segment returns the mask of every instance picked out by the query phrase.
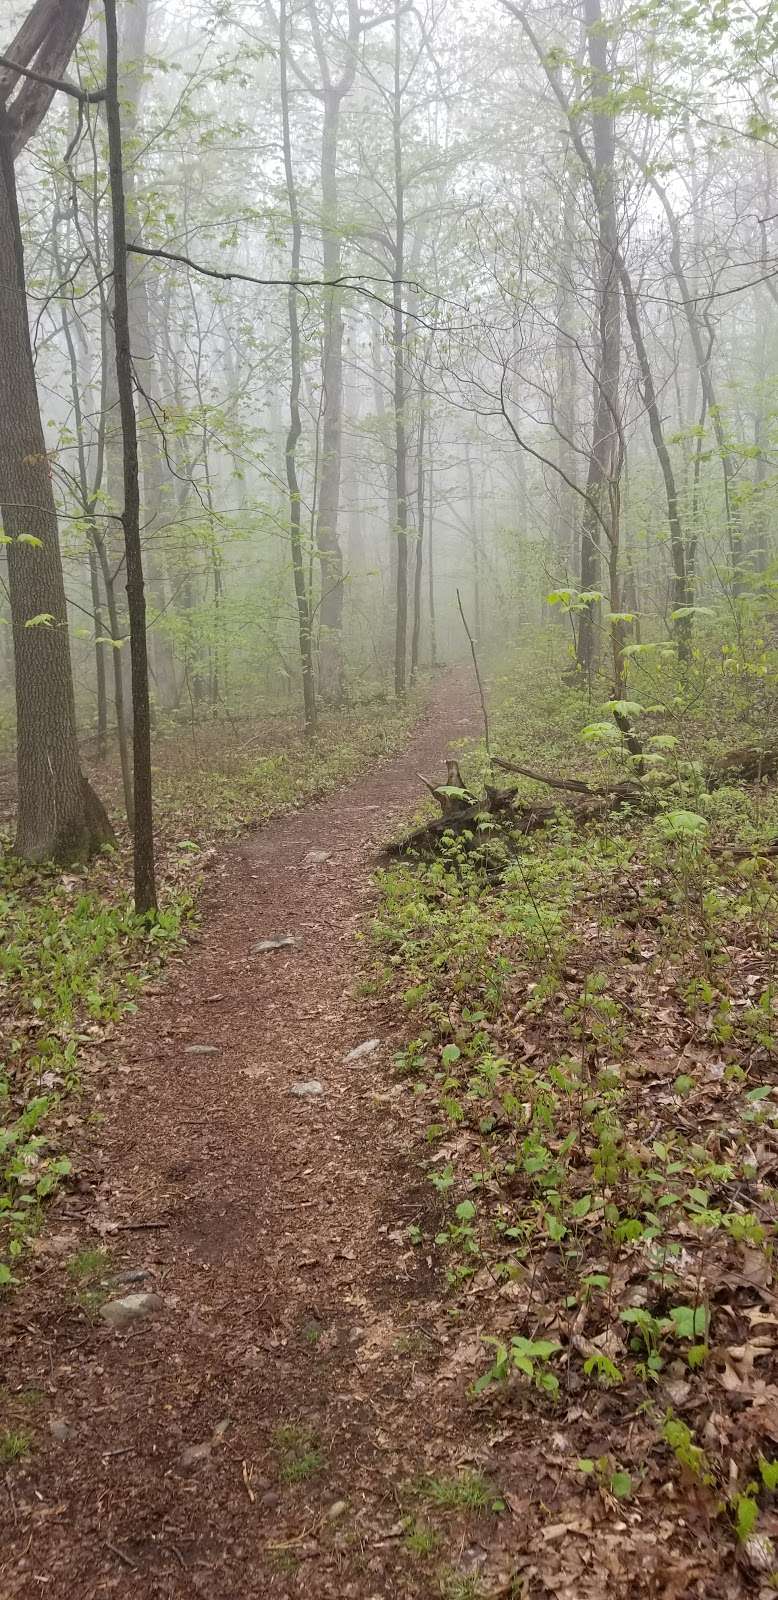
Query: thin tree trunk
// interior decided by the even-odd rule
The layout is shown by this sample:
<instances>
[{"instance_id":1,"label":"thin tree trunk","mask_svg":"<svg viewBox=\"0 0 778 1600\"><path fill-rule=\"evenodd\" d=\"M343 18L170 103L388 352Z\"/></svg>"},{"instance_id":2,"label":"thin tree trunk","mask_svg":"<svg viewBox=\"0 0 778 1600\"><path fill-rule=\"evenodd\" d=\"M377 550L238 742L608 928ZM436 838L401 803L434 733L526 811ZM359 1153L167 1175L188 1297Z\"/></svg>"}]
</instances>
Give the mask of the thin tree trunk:
<instances>
[{"instance_id":1,"label":"thin tree trunk","mask_svg":"<svg viewBox=\"0 0 778 1600\"><path fill-rule=\"evenodd\" d=\"M404 350L405 326L402 301L405 251L404 187L401 102L401 0L395 0L394 21L394 90L392 102L395 194L395 227L393 277L393 352L395 444L397 570L395 649L395 692L398 699L404 698L406 690L408 586L408 517Z\"/></svg>"},{"instance_id":2,"label":"thin tree trunk","mask_svg":"<svg viewBox=\"0 0 778 1600\"><path fill-rule=\"evenodd\" d=\"M324 704L339 705L344 697L343 630L343 561L338 529L342 447L343 370L342 352L343 338L342 294L336 289L326 291L322 374L323 396L322 417L321 468L316 535L321 577L319 620L319 689ZM327 87L324 92L324 119L321 160L323 276L328 282L338 278L342 270L339 232L337 168L340 109L342 96L337 88Z\"/></svg>"},{"instance_id":3,"label":"thin tree trunk","mask_svg":"<svg viewBox=\"0 0 778 1600\"><path fill-rule=\"evenodd\" d=\"M419 385L419 409L417 451L417 519L414 575L412 636L411 643L410 684L414 685L417 679L420 649L424 539L425 501L425 471L424 458L426 417L425 361Z\"/></svg>"},{"instance_id":4,"label":"thin tree trunk","mask_svg":"<svg viewBox=\"0 0 778 1600\"><path fill-rule=\"evenodd\" d=\"M433 669L438 666L437 655L437 635L434 572L433 551L434 503L434 474L431 462L428 475L429 491L429 506L427 522L428 527L427 536L428 564L428 599L430 630L430 664Z\"/></svg>"},{"instance_id":5,"label":"thin tree trunk","mask_svg":"<svg viewBox=\"0 0 778 1600\"><path fill-rule=\"evenodd\" d=\"M279 0L279 54L283 147L287 197L292 228L292 242L288 299L291 374L289 406L290 418L285 447L285 458L290 510L290 535L293 577L297 610L305 726L309 735L315 731L317 719L316 695L312 645L312 623L310 597L306 582L301 526L301 500L296 453L301 431L300 397L301 375L301 359L297 291L293 286L300 270L302 235L292 157L289 111L286 23L286 0Z\"/></svg>"},{"instance_id":6,"label":"thin tree trunk","mask_svg":"<svg viewBox=\"0 0 778 1600\"><path fill-rule=\"evenodd\" d=\"M122 141L118 83L118 50L116 0L103 0L106 26L106 106L113 233L114 334L122 432L124 475L124 501L122 520L125 541L133 700L133 753L135 822L134 841L134 881L136 910L142 915L156 910L148 670L143 566L140 533L140 506L137 433L133 389L128 300L126 226L122 157Z\"/></svg>"},{"instance_id":7,"label":"thin tree trunk","mask_svg":"<svg viewBox=\"0 0 778 1600\"><path fill-rule=\"evenodd\" d=\"M612 609L617 610L619 530L618 485L621 457L618 435L621 337L619 280L617 268L618 240L615 192L615 119L609 104L611 88L607 41L603 28L600 0L583 0L588 55L591 72L591 92L596 106L591 115L594 157L593 186L597 218L597 254L599 357L595 394L595 418L582 527L581 564L581 590L585 592L598 588L600 565L599 531L604 524L609 542L609 594ZM578 637L578 664L589 679L595 664L595 607L587 603L581 616ZM617 690L623 675L617 627L611 628Z\"/></svg>"},{"instance_id":8,"label":"thin tree trunk","mask_svg":"<svg viewBox=\"0 0 778 1600\"><path fill-rule=\"evenodd\" d=\"M688 585L685 542L680 516L677 489L670 455L665 440L652 372L642 332L637 304L630 276L624 260L620 257L620 276L627 319L638 359L644 399L652 440L662 473L665 488L670 534L673 577L673 610L686 609L692 602ZM675 623L679 660L687 664L691 656L690 618L681 616Z\"/></svg>"}]
</instances>

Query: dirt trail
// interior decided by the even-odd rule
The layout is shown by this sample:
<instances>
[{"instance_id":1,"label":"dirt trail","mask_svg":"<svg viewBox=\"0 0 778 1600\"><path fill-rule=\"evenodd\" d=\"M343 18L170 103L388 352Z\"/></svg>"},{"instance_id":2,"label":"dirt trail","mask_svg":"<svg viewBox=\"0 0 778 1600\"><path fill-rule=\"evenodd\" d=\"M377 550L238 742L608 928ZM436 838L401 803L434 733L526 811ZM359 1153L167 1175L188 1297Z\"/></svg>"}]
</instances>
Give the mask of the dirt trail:
<instances>
[{"instance_id":1,"label":"dirt trail","mask_svg":"<svg viewBox=\"0 0 778 1600\"><path fill-rule=\"evenodd\" d=\"M388 1072L392 1038L403 1026L384 1000L357 996L355 933L369 910L376 847L417 802L417 770L438 774L449 741L479 734L475 703L454 674L442 683L405 752L335 796L240 841L212 872L204 898L202 934L110 1048L108 1117L101 1135L99 1192L71 1197L51 1220L63 1257L47 1256L35 1282L12 1304L3 1341L7 1385L41 1391L31 1412L37 1448L6 1480L0 1596L201 1596L221 1600L277 1595L382 1597L440 1593L439 1580L406 1553L398 1534L397 1486L441 1455L457 1457L428 1406L440 1341L425 1325L425 1300L438 1292L428 1264L401 1231L432 1205L405 1122L411 1097ZM64 1256L98 1241L92 1225L102 1218L122 1228L105 1236L114 1271L129 1276L114 1293L153 1291L164 1297L164 1309L120 1333L84 1316L69 1288ZM256 954L256 941L289 933L301 941L291 949ZM376 1052L349 1064L344 1053L375 1035L383 1042ZM295 1098L290 1087L314 1078L324 1085L320 1097ZM327 852L327 861L305 862L309 851Z\"/></svg>"}]
</instances>

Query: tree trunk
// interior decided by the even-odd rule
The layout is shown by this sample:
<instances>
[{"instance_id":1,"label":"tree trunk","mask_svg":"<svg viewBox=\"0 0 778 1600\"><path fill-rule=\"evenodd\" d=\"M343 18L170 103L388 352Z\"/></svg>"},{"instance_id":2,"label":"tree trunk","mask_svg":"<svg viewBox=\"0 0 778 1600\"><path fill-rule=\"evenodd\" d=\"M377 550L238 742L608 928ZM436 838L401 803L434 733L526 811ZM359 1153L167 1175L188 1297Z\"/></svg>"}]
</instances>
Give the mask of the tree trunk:
<instances>
[{"instance_id":1,"label":"tree trunk","mask_svg":"<svg viewBox=\"0 0 778 1600\"><path fill-rule=\"evenodd\" d=\"M593 436L581 533L581 591L597 589L600 576L600 532L603 528L608 539L609 585L612 603L619 539L618 482L621 464L619 429L619 384L621 339L619 278L617 273L618 237L615 193L615 116L609 105L611 81L600 0L583 0L594 109L591 116L594 155L592 180L597 218L598 368L595 384ZM586 605L580 619L577 655L579 668L589 678L595 665L595 608L591 602Z\"/></svg>"},{"instance_id":2,"label":"tree trunk","mask_svg":"<svg viewBox=\"0 0 778 1600\"><path fill-rule=\"evenodd\" d=\"M150 734L150 719L144 583L140 530L140 506L137 433L134 403L129 318L125 206L122 160L122 141L118 81L118 52L116 0L103 0L106 26L106 106L113 233L114 335L122 433L124 502L122 516L125 543L133 699L134 837L134 881L136 910L143 915L156 909Z\"/></svg>"},{"instance_id":3,"label":"tree trunk","mask_svg":"<svg viewBox=\"0 0 778 1600\"><path fill-rule=\"evenodd\" d=\"M438 666L437 653L437 631L433 553L434 501L434 479L432 463L429 472L429 500L427 541L428 545L428 598L430 629L430 664L433 669Z\"/></svg>"},{"instance_id":4,"label":"tree trunk","mask_svg":"<svg viewBox=\"0 0 778 1600\"><path fill-rule=\"evenodd\" d=\"M323 396L319 494L316 536L321 578L319 649L319 690L324 704L341 705L344 693L344 676L342 634L343 612L343 560L338 531L342 444L343 373L342 353L343 337L342 294L335 289L326 291L322 376ZM341 275L341 259L338 219L337 159L341 93L328 86L324 92L324 120L321 161L323 267L325 280L333 281Z\"/></svg>"},{"instance_id":5,"label":"tree trunk","mask_svg":"<svg viewBox=\"0 0 778 1600\"><path fill-rule=\"evenodd\" d=\"M13 128L0 107L0 345L0 506L7 545L9 588L14 646L17 725L18 811L15 851L28 861L83 859L114 837L108 816L81 772L76 734L73 682L69 649L67 612L56 511L37 393L27 315L23 252L16 195L12 150Z\"/></svg>"},{"instance_id":6,"label":"tree trunk","mask_svg":"<svg viewBox=\"0 0 778 1600\"><path fill-rule=\"evenodd\" d=\"M151 336L146 267L137 256L128 277L129 326L134 365L139 390L139 443L143 493L142 520L148 587L156 611L163 617L168 601L164 564L153 542L160 526L164 492L163 458L158 421L151 403L155 363ZM131 149L137 136L147 44L148 0L125 0L123 20L121 94L124 146ZM157 691L163 707L174 705L176 697L175 666L171 643L164 630L154 629L153 621L147 635ZM126 225L132 243L143 245L143 231L138 201L137 168L133 159L126 173Z\"/></svg>"},{"instance_id":7,"label":"tree trunk","mask_svg":"<svg viewBox=\"0 0 778 1600\"><path fill-rule=\"evenodd\" d=\"M407 439L406 435L404 350L405 324L402 301L405 249L404 186L402 151L401 82L401 25L402 9L400 0L395 0L394 21L394 91L392 100L395 192L395 227L393 277L393 355L395 442L397 573L395 646L395 692L398 699L404 698L406 690L408 583L408 552Z\"/></svg>"},{"instance_id":8,"label":"tree trunk","mask_svg":"<svg viewBox=\"0 0 778 1600\"><path fill-rule=\"evenodd\" d=\"M426 408L426 392L424 379L427 361L426 355L419 386L419 409L417 451L417 519L413 598L413 617L411 647L410 678L411 687L415 684L418 674L421 628L422 588L425 500L425 467L424 463Z\"/></svg>"},{"instance_id":9,"label":"tree trunk","mask_svg":"<svg viewBox=\"0 0 778 1600\"><path fill-rule=\"evenodd\" d=\"M290 512L290 535L293 577L297 610L305 726L308 734L315 732L317 718L315 679L313 664L311 603L306 581L301 530L301 500L296 453L301 431L300 397L301 375L301 356L297 296L298 291L292 286L300 271L302 235L292 157L289 110L286 24L286 0L279 0L279 53L283 147L287 197L292 228L292 241L288 303L291 373L289 407L289 425L284 448Z\"/></svg>"}]
</instances>

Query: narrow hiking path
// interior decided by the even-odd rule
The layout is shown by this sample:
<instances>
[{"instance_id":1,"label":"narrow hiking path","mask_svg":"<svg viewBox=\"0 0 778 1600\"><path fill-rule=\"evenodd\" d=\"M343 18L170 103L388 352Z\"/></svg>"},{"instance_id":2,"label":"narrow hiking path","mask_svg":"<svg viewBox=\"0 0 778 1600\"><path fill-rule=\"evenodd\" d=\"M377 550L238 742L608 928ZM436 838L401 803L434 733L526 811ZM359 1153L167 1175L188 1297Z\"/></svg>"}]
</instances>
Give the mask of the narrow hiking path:
<instances>
[{"instance_id":1,"label":"narrow hiking path","mask_svg":"<svg viewBox=\"0 0 778 1600\"><path fill-rule=\"evenodd\" d=\"M424 1311L439 1291L426 1256L408 1245L406 1226L430 1216L435 1197L421 1170L411 1097L387 1071L402 1023L386 1000L358 996L356 933L368 913L377 848L418 799L417 771L439 774L449 741L478 735L480 722L465 679L452 673L437 689L404 753L332 797L242 839L213 869L203 896L201 933L110 1046L94 1185L87 1180L53 1213L38 1272L6 1313L3 1349L7 1390L29 1400L34 1449L6 1481L1 1591L4 1596L196 1595L237 1600L268 1594L354 1597L439 1594L441 1581L399 1535L397 1492L402 1481L442 1463L453 1469L471 1459L466 1443L447 1437L447 1412L432 1399L444 1350ZM104 1242L114 1294L155 1293L162 1304L126 1329L111 1329L68 1276L66 1261ZM263 954L256 943L289 933L297 944ZM351 1049L377 1036L380 1048L352 1062L343 1059ZM324 1092L296 1097L293 1088L315 1079ZM459 1534L459 1562L471 1559Z\"/></svg>"}]
</instances>

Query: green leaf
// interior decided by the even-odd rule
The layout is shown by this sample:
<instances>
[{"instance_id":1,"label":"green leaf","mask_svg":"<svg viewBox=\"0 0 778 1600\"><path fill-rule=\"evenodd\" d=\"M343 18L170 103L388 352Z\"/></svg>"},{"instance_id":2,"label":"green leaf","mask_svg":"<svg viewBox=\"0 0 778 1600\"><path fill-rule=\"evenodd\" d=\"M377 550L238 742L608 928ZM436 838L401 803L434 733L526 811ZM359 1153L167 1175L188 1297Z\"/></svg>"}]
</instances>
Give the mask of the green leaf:
<instances>
[{"instance_id":1,"label":"green leaf","mask_svg":"<svg viewBox=\"0 0 778 1600\"><path fill-rule=\"evenodd\" d=\"M470 1221L476 1216L476 1207L471 1200L466 1200L457 1205L455 1213L457 1217L461 1221Z\"/></svg>"},{"instance_id":2,"label":"green leaf","mask_svg":"<svg viewBox=\"0 0 778 1600\"><path fill-rule=\"evenodd\" d=\"M742 1542L748 1539L755 1529L759 1515L759 1508L757 1502L748 1494L738 1494L733 1497L732 1504L734 1512L735 1529L738 1540Z\"/></svg>"},{"instance_id":3,"label":"green leaf","mask_svg":"<svg viewBox=\"0 0 778 1600\"><path fill-rule=\"evenodd\" d=\"M621 1499L626 1499L631 1497L633 1487L631 1475L625 1471L617 1471L612 1474L610 1481L610 1488L615 1497Z\"/></svg>"},{"instance_id":4,"label":"green leaf","mask_svg":"<svg viewBox=\"0 0 778 1600\"><path fill-rule=\"evenodd\" d=\"M16 541L19 544L25 544L34 547L43 548L43 541L39 538L30 534L22 534L17 536Z\"/></svg>"},{"instance_id":5,"label":"green leaf","mask_svg":"<svg viewBox=\"0 0 778 1600\"><path fill-rule=\"evenodd\" d=\"M706 1335L708 1323L708 1314L706 1309L702 1304L695 1307L687 1305L683 1305L670 1308L669 1316L676 1336L683 1339L695 1339Z\"/></svg>"},{"instance_id":6,"label":"green leaf","mask_svg":"<svg viewBox=\"0 0 778 1600\"><path fill-rule=\"evenodd\" d=\"M708 821L698 813L682 809L678 809L667 813L658 819L657 824L659 831L669 838L699 838L708 831Z\"/></svg>"},{"instance_id":7,"label":"green leaf","mask_svg":"<svg viewBox=\"0 0 778 1600\"><path fill-rule=\"evenodd\" d=\"M644 709L643 705L638 702L627 700L612 700L606 703L606 708L612 715L627 718L632 718L638 716L643 713Z\"/></svg>"},{"instance_id":8,"label":"green leaf","mask_svg":"<svg viewBox=\"0 0 778 1600\"><path fill-rule=\"evenodd\" d=\"M24 625L26 629L39 626L52 627L56 621L54 615L50 613L42 612L26 620Z\"/></svg>"}]
</instances>

